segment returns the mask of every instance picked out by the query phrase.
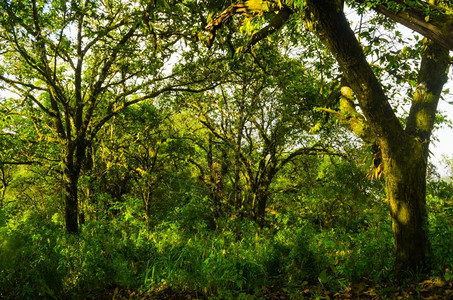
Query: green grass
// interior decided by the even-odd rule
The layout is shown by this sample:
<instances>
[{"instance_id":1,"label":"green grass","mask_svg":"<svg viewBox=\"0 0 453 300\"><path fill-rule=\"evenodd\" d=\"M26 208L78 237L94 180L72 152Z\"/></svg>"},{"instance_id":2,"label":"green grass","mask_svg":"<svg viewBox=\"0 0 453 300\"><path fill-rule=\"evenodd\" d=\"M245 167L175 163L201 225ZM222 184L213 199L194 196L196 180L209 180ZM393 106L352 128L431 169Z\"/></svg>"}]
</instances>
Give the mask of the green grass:
<instances>
[{"instance_id":1,"label":"green grass","mask_svg":"<svg viewBox=\"0 0 453 300\"><path fill-rule=\"evenodd\" d=\"M276 218L270 227L260 229L252 221L232 219L219 220L217 229L210 229L210 222L202 212L194 219L194 210L183 210L176 217L151 228L136 214L130 211L124 211L114 217L97 217L87 221L78 236L65 233L61 216L55 213L50 216L43 211L26 211L7 219L0 228L0 297L17 299L36 298L70 298L93 297L116 288L133 290L139 292L157 293L170 289L179 293L188 293L201 297L216 299L245 298L250 294L261 298L270 289L283 291L290 295L299 295L304 286L316 286L321 290L334 291L346 291L352 284L366 281L378 286L392 281L391 273L393 244L390 221L384 212L367 216L366 226L359 222L356 228L320 228L306 216L291 216L287 218ZM453 266L453 228L451 210L431 199L430 231L434 252L434 267L432 275L451 279Z\"/></svg>"}]
</instances>

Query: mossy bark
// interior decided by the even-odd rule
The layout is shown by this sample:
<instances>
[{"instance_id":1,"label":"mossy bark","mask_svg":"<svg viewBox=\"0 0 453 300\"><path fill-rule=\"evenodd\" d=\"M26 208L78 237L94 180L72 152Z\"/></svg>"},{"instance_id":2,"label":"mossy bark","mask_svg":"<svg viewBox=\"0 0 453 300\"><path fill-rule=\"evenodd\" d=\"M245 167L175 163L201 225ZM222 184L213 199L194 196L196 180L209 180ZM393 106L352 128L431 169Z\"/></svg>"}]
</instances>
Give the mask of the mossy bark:
<instances>
[{"instance_id":1,"label":"mossy bark","mask_svg":"<svg viewBox=\"0 0 453 300\"><path fill-rule=\"evenodd\" d=\"M356 38L337 1L331 0L307 0L308 25L329 49L336 58L357 98L361 109L381 149L388 197L393 226L396 256L395 269L398 275L427 268L430 246L427 232L426 187L426 172L429 144L438 102L443 85L446 81L446 72L448 65L448 51L442 47L431 42L426 42L418 80L418 87L414 97L406 128L404 129L394 112L377 78L371 69Z\"/></svg>"},{"instance_id":2,"label":"mossy bark","mask_svg":"<svg viewBox=\"0 0 453 300\"><path fill-rule=\"evenodd\" d=\"M66 228L67 232L72 233L78 233L78 182L79 176L77 170L76 171L67 157L64 161L63 174L63 178L65 205L65 220Z\"/></svg>"},{"instance_id":3,"label":"mossy bark","mask_svg":"<svg viewBox=\"0 0 453 300\"><path fill-rule=\"evenodd\" d=\"M425 38L423 53L417 81L417 86L413 99L405 130L405 140L389 142L396 149L383 151L386 176L396 250L396 270L400 271L411 270L421 270L429 267L429 256L431 251L427 231L426 186L426 179L427 165L431 135L433 129L437 107L443 86L447 80L447 71L449 63L449 53L447 49Z\"/></svg>"},{"instance_id":4,"label":"mossy bark","mask_svg":"<svg viewBox=\"0 0 453 300\"><path fill-rule=\"evenodd\" d=\"M78 178L72 177L74 178L69 178L64 182L65 198L65 220L66 228L67 232L72 233L78 233L78 205L77 184Z\"/></svg>"},{"instance_id":5,"label":"mossy bark","mask_svg":"<svg viewBox=\"0 0 453 300\"><path fill-rule=\"evenodd\" d=\"M63 174L63 182L65 206L65 220L67 233L79 233L79 228L78 217L79 219L78 183L80 176L82 165L85 159L85 154L86 144L85 140L81 139L76 141L66 143L66 148L64 152L62 160Z\"/></svg>"},{"instance_id":6,"label":"mossy bark","mask_svg":"<svg viewBox=\"0 0 453 300\"><path fill-rule=\"evenodd\" d=\"M397 274L402 275L406 272L421 271L425 270L429 267L428 258L431 251L427 230L427 214L425 197L426 191L426 162L427 158L424 154L422 145L418 140L408 137L403 140L390 142L388 143L381 143L381 149L383 157L384 171L387 190L387 196L390 206L390 210L395 246L395 252L396 258L394 267Z\"/></svg>"},{"instance_id":7,"label":"mossy bark","mask_svg":"<svg viewBox=\"0 0 453 300\"><path fill-rule=\"evenodd\" d=\"M268 178L268 174L263 174L266 178L261 181L254 189L253 194L253 206L254 218L258 225L263 228L265 224L266 210L267 203L269 195L269 189L272 179L273 178Z\"/></svg>"}]
</instances>

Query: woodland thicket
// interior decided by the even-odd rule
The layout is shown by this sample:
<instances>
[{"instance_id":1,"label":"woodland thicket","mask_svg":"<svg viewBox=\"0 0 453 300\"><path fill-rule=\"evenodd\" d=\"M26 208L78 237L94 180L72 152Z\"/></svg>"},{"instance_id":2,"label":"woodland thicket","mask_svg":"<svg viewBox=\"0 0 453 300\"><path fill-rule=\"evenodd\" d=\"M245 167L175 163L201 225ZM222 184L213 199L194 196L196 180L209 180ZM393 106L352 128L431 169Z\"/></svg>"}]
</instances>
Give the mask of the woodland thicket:
<instances>
[{"instance_id":1,"label":"woodland thicket","mask_svg":"<svg viewBox=\"0 0 453 300\"><path fill-rule=\"evenodd\" d=\"M437 108L439 101L451 101L448 83L452 6L449 1L344 1L319 0L295 1L183 1L14 0L0 2L0 299L152 298L274 299L381 298L453 297L453 187L450 174L441 176L430 162L430 145L437 128L451 123ZM446 158L444 163L451 170L453 163Z\"/></svg>"}]
</instances>

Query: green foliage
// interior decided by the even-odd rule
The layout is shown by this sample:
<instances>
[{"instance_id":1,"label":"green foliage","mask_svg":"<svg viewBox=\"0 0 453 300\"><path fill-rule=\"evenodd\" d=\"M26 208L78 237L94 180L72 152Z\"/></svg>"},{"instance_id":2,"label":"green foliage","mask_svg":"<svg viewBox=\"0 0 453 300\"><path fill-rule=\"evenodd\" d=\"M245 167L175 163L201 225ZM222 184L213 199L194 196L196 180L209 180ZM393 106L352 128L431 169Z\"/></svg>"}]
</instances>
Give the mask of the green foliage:
<instances>
[{"instance_id":1,"label":"green foliage","mask_svg":"<svg viewBox=\"0 0 453 300\"><path fill-rule=\"evenodd\" d=\"M65 298L97 297L116 287L157 294L171 290L216 299L244 297L248 294L263 298L269 288L284 289L290 294L298 295L301 286L320 286L323 290L342 291L366 278L376 283L384 283L390 279L393 245L390 221L385 210L364 210L357 214L367 222L353 230L346 228L344 223L320 229L312 215L317 203L304 203L313 207L309 210L289 210L284 217L278 212L272 220L272 227L259 228L253 221L221 218L212 228L212 215L206 198L187 193L164 221L151 228L142 217L140 201L129 198L115 206L117 214L87 221L79 235L66 234L63 230L63 217L58 213L28 210L11 216L12 207L0 210L6 219L0 227L0 296L8 298L52 297ZM453 237L453 209L449 203L450 195L445 198L431 196L430 234L434 248L435 276L450 278L453 265L452 241Z\"/></svg>"},{"instance_id":2,"label":"green foliage","mask_svg":"<svg viewBox=\"0 0 453 300\"><path fill-rule=\"evenodd\" d=\"M365 277L378 278L391 262L386 254L377 259L372 253L386 253L390 252L388 240L389 228L382 229L381 221L351 237L334 230L318 230L315 225L302 219L293 225L280 225L281 229L275 232L270 229L260 230L254 222L244 220L222 219L217 229L209 228L209 213L203 199L192 197L186 204L175 210L170 219L150 229L138 213L141 208L127 201L119 207L116 217L108 223L103 219L87 221L78 237L62 232L62 218L57 214L49 217L44 213L25 213L19 218L9 219L0 231L0 265L2 272L0 294L6 297L67 297L94 296L112 287L129 288L157 293L169 288L179 291L197 291L200 295L223 298L238 297L240 293L260 295L268 286L286 286L293 291L305 281L311 284L321 283L326 289L342 289L350 282Z\"/></svg>"},{"instance_id":3,"label":"green foliage","mask_svg":"<svg viewBox=\"0 0 453 300\"><path fill-rule=\"evenodd\" d=\"M0 228L0 264L1 268L0 275L2 279L0 282L0 295L7 297L18 298L31 298L35 296L43 297L48 296L56 296L58 292L62 290L63 286L62 280L65 270L60 264L59 253L55 251L55 246L58 245L61 234L61 226L54 224L43 225L42 219L43 215L39 213L35 213L28 211L20 216L22 217L7 221L7 225Z\"/></svg>"},{"instance_id":4,"label":"green foliage","mask_svg":"<svg viewBox=\"0 0 453 300\"><path fill-rule=\"evenodd\" d=\"M0 295L16 298L32 298L38 296L43 298L52 297L62 298L66 296L87 295L101 291L112 285L138 287L141 281L140 272L143 268L144 261L148 260L153 252L152 243L147 242L143 237L144 231L137 226L126 227L126 221L118 226L113 225L106 228L101 222L89 223L84 227L83 233L79 236L67 234L62 231L61 218L55 216L47 222L42 214L26 214L19 220L10 220L6 226L1 228L0 243L2 250L0 254L0 263L2 275L0 282ZM131 227L138 231L132 232Z\"/></svg>"},{"instance_id":5,"label":"green foliage","mask_svg":"<svg viewBox=\"0 0 453 300\"><path fill-rule=\"evenodd\" d=\"M218 42L208 50L198 43L206 24L213 20L212 11L229 13L226 1L190 0L172 4L168 1L103 1L31 1L5 1L0 6L0 88L13 91L17 97L1 94L0 105L0 298L24 299L37 298L47 299L114 298L118 290L133 290L150 297L173 292L215 299L269 298L276 291L298 298L317 298L322 291L347 291L355 284L367 282L377 285L390 283L394 249L391 224L380 181L366 179L372 162L368 151L319 107L336 111L343 76L334 59L315 36L305 30L299 18L307 10L306 1L246 1L256 14L245 21L232 15L216 32ZM411 47L392 22L373 16L361 22L358 37L376 75L382 79L388 98L412 97L417 75L413 67L421 54L421 42L417 37ZM453 189L451 183L439 181L428 183L429 229L433 249L433 276L453 280ZM276 14L265 14L270 6L291 5L299 15L289 18L287 26L249 47L249 43ZM64 178L74 173L72 193L81 200L70 208L84 214L79 235L65 233L65 200ZM437 123L445 123L445 117L438 115Z\"/></svg>"},{"instance_id":6,"label":"green foliage","mask_svg":"<svg viewBox=\"0 0 453 300\"><path fill-rule=\"evenodd\" d=\"M433 248L433 259L436 267L435 271L444 274L446 280L450 280L453 279L451 271L453 268L453 214L453 186L451 182L439 181L432 181L428 183L428 194L427 198L430 209L429 222L430 237Z\"/></svg>"}]
</instances>

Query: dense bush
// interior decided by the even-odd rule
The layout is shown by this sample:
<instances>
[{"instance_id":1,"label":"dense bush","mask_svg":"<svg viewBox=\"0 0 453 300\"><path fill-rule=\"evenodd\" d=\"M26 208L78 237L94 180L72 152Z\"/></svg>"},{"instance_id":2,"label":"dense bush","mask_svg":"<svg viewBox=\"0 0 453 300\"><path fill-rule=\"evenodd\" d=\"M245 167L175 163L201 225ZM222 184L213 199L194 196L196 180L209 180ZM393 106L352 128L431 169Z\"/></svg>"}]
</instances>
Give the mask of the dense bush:
<instances>
[{"instance_id":1,"label":"dense bush","mask_svg":"<svg viewBox=\"0 0 453 300\"><path fill-rule=\"evenodd\" d=\"M35 298L94 298L119 288L158 294L169 290L193 294L198 297L207 297L220 299L242 297L246 295L264 296L269 289L282 290L296 297L302 286L317 286L330 291L345 290L353 284L370 279L376 284L390 280L393 247L391 225L384 205L362 211L358 218L362 221L351 230L351 224L346 227L319 227L314 216L315 209L286 211L284 215L275 211L269 220L269 226L260 229L253 221L234 218L220 218L213 227L212 215L205 198L195 196L190 199L186 199L163 221L151 228L140 212L141 206L132 197L117 205L116 215L100 215L87 221L79 235L69 235L63 229L63 217L52 209L17 212L11 204L0 211L0 215L5 216L0 226L0 296L4 298L22 299ZM431 194L428 198L430 210L430 230L434 253L433 261L435 265L433 276L442 276L448 280L453 278L453 210L449 198L443 199Z\"/></svg>"},{"instance_id":2,"label":"dense bush","mask_svg":"<svg viewBox=\"0 0 453 300\"><path fill-rule=\"evenodd\" d=\"M0 254L1 279L0 284L2 296L15 298L48 297L66 297L91 296L116 286L147 290L160 291L168 287L181 291L194 291L207 296L234 297L241 293L259 294L263 287L288 285L295 287L306 281L314 284L319 280L329 288L340 287L337 282L346 282L352 274L364 274L366 268L349 263L345 265L335 261L342 259L346 261L353 259L366 264L369 257L358 254L344 254L356 252L348 238L333 231L317 233L311 224L306 223L302 228L285 228L275 233L268 230L260 230L252 221L224 220L223 227L213 230L199 222L200 229L196 231L186 225L193 217L193 211L189 208L186 216L178 221L164 223L149 231L143 222L123 216L107 222L100 220L87 222L79 236L68 235L62 231L61 217L56 215L48 221L41 213L24 214L20 220L9 220L1 229L1 240L2 250ZM364 246L360 251L370 251L376 244ZM347 272L338 269L343 265L351 270Z\"/></svg>"}]
</instances>

